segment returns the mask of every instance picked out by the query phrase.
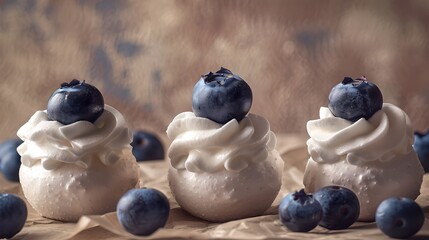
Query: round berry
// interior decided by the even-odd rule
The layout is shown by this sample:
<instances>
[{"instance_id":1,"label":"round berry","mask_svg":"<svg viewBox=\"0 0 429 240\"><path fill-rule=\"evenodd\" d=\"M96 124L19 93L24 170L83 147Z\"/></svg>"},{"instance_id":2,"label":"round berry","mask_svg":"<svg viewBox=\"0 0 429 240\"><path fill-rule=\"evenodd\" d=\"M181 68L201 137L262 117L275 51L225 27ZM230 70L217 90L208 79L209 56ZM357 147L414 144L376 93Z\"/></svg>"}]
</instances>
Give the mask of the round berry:
<instances>
[{"instance_id":1,"label":"round berry","mask_svg":"<svg viewBox=\"0 0 429 240\"><path fill-rule=\"evenodd\" d=\"M160 228L164 227L168 219L170 208L169 202L166 196L158 190L149 188L145 188L141 189L133 189L125 193L119 201L117 207L117 217L122 226L129 232L136 235L142 235L146 236L151 234Z\"/></svg>"},{"instance_id":2,"label":"round berry","mask_svg":"<svg viewBox=\"0 0 429 240\"><path fill-rule=\"evenodd\" d=\"M322 220L320 221L319 225L323 227L331 230L335 230L346 229L354 223L358 218L360 211L359 201L357 197L354 192L344 187L336 186L326 186L314 193L314 197L320 204L322 208L323 212Z\"/></svg>"},{"instance_id":3,"label":"round berry","mask_svg":"<svg viewBox=\"0 0 429 240\"><path fill-rule=\"evenodd\" d=\"M132 152L135 157L137 161L158 160L164 159L164 149L162 144L158 137L152 133L145 131L138 130L133 133L133 140L131 144L132 148Z\"/></svg>"},{"instance_id":4,"label":"round berry","mask_svg":"<svg viewBox=\"0 0 429 240\"><path fill-rule=\"evenodd\" d=\"M365 77L358 78L354 80L346 76L342 82L333 87L329 95L329 102L328 106L333 115L350 121L355 122L362 118L369 119L378 111L382 108L383 102L383 97L381 92L375 84L367 81Z\"/></svg>"},{"instance_id":5,"label":"round berry","mask_svg":"<svg viewBox=\"0 0 429 240\"><path fill-rule=\"evenodd\" d=\"M390 237L395 238L409 238L417 233L422 227L424 223L425 218L424 213L422 209L414 200L407 198L390 198L385 200L379 205L377 209L375 218L378 228L385 234Z\"/></svg>"},{"instance_id":6,"label":"round berry","mask_svg":"<svg viewBox=\"0 0 429 240\"><path fill-rule=\"evenodd\" d=\"M316 227L320 221L322 217L322 208L318 201L315 200L311 194L306 194L302 188L299 192L290 193L285 197L282 200L279 207L279 216L282 223L284 225L290 230L296 232L306 232L310 231Z\"/></svg>"},{"instance_id":7,"label":"round berry","mask_svg":"<svg viewBox=\"0 0 429 240\"><path fill-rule=\"evenodd\" d=\"M4 193L0 195L0 238L11 238L21 231L26 221L27 217L27 208L25 203L22 199L15 195L11 194Z\"/></svg>"},{"instance_id":8,"label":"round berry","mask_svg":"<svg viewBox=\"0 0 429 240\"><path fill-rule=\"evenodd\" d=\"M2 172L5 178L10 181L19 182L19 169L21 165L21 157L18 153L16 149L23 141L19 139L9 139L1 144L0 147L0 169Z\"/></svg>"},{"instance_id":9,"label":"round berry","mask_svg":"<svg viewBox=\"0 0 429 240\"><path fill-rule=\"evenodd\" d=\"M63 83L59 89L52 94L48 102L47 108L48 118L59 122L65 125L71 124L78 121L88 121L93 123L100 117L104 110L104 100L100 91L95 87L85 82L74 79L69 83Z\"/></svg>"},{"instance_id":10,"label":"round berry","mask_svg":"<svg viewBox=\"0 0 429 240\"><path fill-rule=\"evenodd\" d=\"M240 121L245 117L251 108L253 96L250 86L240 77L234 74L229 70L225 68L222 68L215 73L210 72L202 76L202 78L194 86L192 98L192 107L193 111L197 117L204 117L221 124L224 124L233 119Z\"/></svg>"},{"instance_id":11,"label":"round berry","mask_svg":"<svg viewBox=\"0 0 429 240\"><path fill-rule=\"evenodd\" d=\"M414 142L413 147L418 156L419 159L424 169L425 173L429 172L429 130L425 133L415 132L414 137Z\"/></svg>"}]
</instances>

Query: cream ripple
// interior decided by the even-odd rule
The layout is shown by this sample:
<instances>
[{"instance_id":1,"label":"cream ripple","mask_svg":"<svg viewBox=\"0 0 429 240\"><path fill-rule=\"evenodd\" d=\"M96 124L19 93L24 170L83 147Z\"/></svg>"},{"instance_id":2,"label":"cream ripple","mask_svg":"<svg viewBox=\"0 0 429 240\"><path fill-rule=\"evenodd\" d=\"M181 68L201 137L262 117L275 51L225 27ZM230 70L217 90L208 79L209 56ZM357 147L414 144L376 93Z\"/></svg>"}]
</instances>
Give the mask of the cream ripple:
<instances>
[{"instance_id":1,"label":"cream ripple","mask_svg":"<svg viewBox=\"0 0 429 240\"><path fill-rule=\"evenodd\" d=\"M410 121L406 114L399 108L391 104L384 103L382 109L374 114L368 121L362 118L354 123L344 119L333 116L329 109L325 107L320 108L320 119L312 120L307 123L307 128L310 138L307 142L309 153L314 161L322 163L332 163L345 160L353 164L360 164L377 160L384 161L388 161L398 154L406 154L412 151L412 146L413 133Z\"/></svg>"},{"instance_id":2,"label":"cream ripple","mask_svg":"<svg viewBox=\"0 0 429 240\"><path fill-rule=\"evenodd\" d=\"M123 117L117 110L105 104L105 109L102 115L93 123L86 121L79 121L68 125L64 125L56 121L52 121L48 119L46 111L37 111L30 119L30 120L19 129L17 135L25 142L16 149L20 155L23 165L30 167L40 161L43 167L47 170L51 170L59 167L63 164L75 164L86 169L95 156L104 164L111 165L115 163L120 159L123 149L131 148L129 144L132 140L132 136Z\"/></svg>"},{"instance_id":3,"label":"cream ripple","mask_svg":"<svg viewBox=\"0 0 429 240\"><path fill-rule=\"evenodd\" d=\"M276 144L276 137L270 130L269 122L264 118L253 114L249 114L239 123L234 119L223 125L217 123L205 118L196 117L194 113L190 112L184 112L175 117L172 122L168 127L167 132L168 137L173 140L169 149L168 153L172 166L177 169L186 169L191 172L213 172L224 170L238 172L257 162L265 160L271 151L273 151Z\"/></svg>"}]
</instances>

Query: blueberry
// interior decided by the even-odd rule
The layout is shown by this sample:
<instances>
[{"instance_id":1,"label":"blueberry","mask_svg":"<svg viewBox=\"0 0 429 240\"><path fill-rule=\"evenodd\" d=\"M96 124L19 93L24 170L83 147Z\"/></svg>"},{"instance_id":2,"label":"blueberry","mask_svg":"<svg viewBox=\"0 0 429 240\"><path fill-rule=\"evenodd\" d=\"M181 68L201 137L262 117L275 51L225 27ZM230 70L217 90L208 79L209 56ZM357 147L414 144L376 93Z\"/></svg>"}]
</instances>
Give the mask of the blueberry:
<instances>
[{"instance_id":1,"label":"blueberry","mask_svg":"<svg viewBox=\"0 0 429 240\"><path fill-rule=\"evenodd\" d=\"M414 235L420 230L424 223L425 218L424 213L422 209L414 200L407 198L388 198L381 203L378 207L376 213L375 219L378 227L383 233L392 238L408 238Z\"/></svg>"},{"instance_id":2,"label":"blueberry","mask_svg":"<svg viewBox=\"0 0 429 240\"><path fill-rule=\"evenodd\" d=\"M54 120L66 125L79 121L88 121L94 123L103 112L104 108L104 100L102 95L99 90L95 87L82 81L74 79L69 83L63 83L60 88L55 91L51 96L48 102L47 109L48 117L50 120Z\"/></svg>"},{"instance_id":3,"label":"blueberry","mask_svg":"<svg viewBox=\"0 0 429 240\"><path fill-rule=\"evenodd\" d=\"M3 173L6 179L10 181L19 182L19 170L21 163L21 158L16 149L21 143L22 145L22 140L18 139L9 139L1 144L0 147L0 169Z\"/></svg>"},{"instance_id":4,"label":"blueberry","mask_svg":"<svg viewBox=\"0 0 429 240\"><path fill-rule=\"evenodd\" d=\"M136 159L138 161L155 160L164 159L164 149L162 144L160 140L152 133L145 131L138 130L133 133L133 140L131 144L132 148L132 152Z\"/></svg>"},{"instance_id":5,"label":"blueberry","mask_svg":"<svg viewBox=\"0 0 429 240\"><path fill-rule=\"evenodd\" d=\"M335 230L346 229L354 223L357 219L359 215L360 211L359 201L355 193L348 189L344 187L336 186L326 186L314 193L314 197L320 204L322 206L323 214L322 220L320 221L319 225L323 227L331 230Z\"/></svg>"},{"instance_id":6,"label":"blueberry","mask_svg":"<svg viewBox=\"0 0 429 240\"><path fill-rule=\"evenodd\" d=\"M129 232L136 235L142 235L146 236L151 234L160 228L165 226L169 215L170 207L169 202L165 195L156 189L146 188L141 189L132 189L123 195L119 201L117 207L117 217L122 226Z\"/></svg>"},{"instance_id":7,"label":"blueberry","mask_svg":"<svg viewBox=\"0 0 429 240\"><path fill-rule=\"evenodd\" d=\"M26 221L27 217L27 208L25 203L22 199L15 195L11 194L4 193L0 195L0 239L5 238L11 238L19 232L20 232L24 225Z\"/></svg>"},{"instance_id":8,"label":"blueberry","mask_svg":"<svg viewBox=\"0 0 429 240\"><path fill-rule=\"evenodd\" d=\"M244 118L251 108L253 95L250 87L240 76L233 74L229 69L222 68L215 73L210 72L202 76L202 78L194 86L192 98L192 109L196 116L210 119L223 125L233 119L240 121Z\"/></svg>"},{"instance_id":9,"label":"blueberry","mask_svg":"<svg viewBox=\"0 0 429 240\"><path fill-rule=\"evenodd\" d=\"M361 118L369 119L375 113L382 108L383 102L383 97L381 92L375 84L367 81L365 77L358 78L354 80L346 76L342 82L333 87L329 95L329 102L328 106L333 115L350 121L355 122Z\"/></svg>"},{"instance_id":10,"label":"blueberry","mask_svg":"<svg viewBox=\"0 0 429 240\"><path fill-rule=\"evenodd\" d=\"M313 198L313 196L304 192L304 189L302 189L298 192L291 193L282 199L279 208L279 216L282 223L284 225L290 230L296 232L306 232L310 231L316 227L320 221L322 217L322 208L318 201Z\"/></svg>"},{"instance_id":11,"label":"blueberry","mask_svg":"<svg viewBox=\"0 0 429 240\"><path fill-rule=\"evenodd\" d=\"M413 147L415 151L418 155L420 161L424 169L425 173L429 172L429 131L425 133L415 132L414 137L414 142Z\"/></svg>"}]
</instances>

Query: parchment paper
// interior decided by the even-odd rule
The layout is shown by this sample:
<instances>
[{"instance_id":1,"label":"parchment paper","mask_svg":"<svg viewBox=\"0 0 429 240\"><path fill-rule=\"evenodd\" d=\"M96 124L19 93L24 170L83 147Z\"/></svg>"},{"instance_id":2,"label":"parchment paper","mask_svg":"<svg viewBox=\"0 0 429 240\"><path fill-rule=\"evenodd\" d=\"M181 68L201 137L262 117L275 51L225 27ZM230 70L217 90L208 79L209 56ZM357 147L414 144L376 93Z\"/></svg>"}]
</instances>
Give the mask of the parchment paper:
<instances>
[{"instance_id":1,"label":"parchment paper","mask_svg":"<svg viewBox=\"0 0 429 240\"><path fill-rule=\"evenodd\" d=\"M203 221L189 215L180 208L171 196L167 181L167 175L168 161L153 161L141 163L142 180L143 186L156 188L166 194L170 200L171 208L170 216L166 226L148 237L140 237L129 234L118 223L115 212L97 216L84 216L76 223L64 223L40 217L27 203L29 214L24 229L12 239L33 240L40 240L77 239L81 240L92 239L174 239L183 238L206 239L389 239L376 227L375 223L364 223L358 222L352 225L349 229L337 231L331 231L318 227L309 233L296 233L288 231L278 220L277 209L280 199L287 194L303 187L302 179L308 156L305 142L307 136L295 135L278 135L278 143L277 147L285 162L283 178L283 185L279 195L274 202L272 207L262 216L233 221L220 224ZM425 175L420 197L416 200L425 210L426 221L421 231L413 239L429 239L429 178ZM11 183L0 177L0 192L5 192L17 194L24 198L19 183Z\"/></svg>"}]
</instances>

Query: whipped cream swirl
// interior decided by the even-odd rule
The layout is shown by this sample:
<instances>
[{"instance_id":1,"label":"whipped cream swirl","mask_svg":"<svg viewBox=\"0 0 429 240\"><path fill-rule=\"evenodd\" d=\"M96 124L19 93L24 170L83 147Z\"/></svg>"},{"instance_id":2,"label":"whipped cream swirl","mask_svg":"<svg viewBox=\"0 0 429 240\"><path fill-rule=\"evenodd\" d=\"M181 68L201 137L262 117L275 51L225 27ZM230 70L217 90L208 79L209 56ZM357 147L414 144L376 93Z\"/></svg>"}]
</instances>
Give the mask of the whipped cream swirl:
<instances>
[{"instance_id":1,"label":"whipped cream swirl","mask_svg":"<svg viewBox=\"0 0 429 240\"><path fill-rule=\"evenodd\" d=\"M269 156L273 154L276 143L276 138L274 134L270 129L268 121L263 117L253 114L249 114L239 122L234 119L223 125L206 118L196 117L194 113L190 112L183 112L176 116L167 128L167 135L172 141L168 153L172 166L177 169L186 169L191 172L215 172L223 170L238 172L246 168L255 163L266 160Z\"/></svg>"},{"instance_id":2,"label":"whipped cream swirl","mask_svg":"<svg viewBox=\"0 0 429 240\"><path fill-rule=\"evenodd\" d=\"M310 138L307 142L308 150L313 160L320 163L332 163L345 160L354 165L359 165L377 160L382 161L388 161L400 154L406 154L412 151L413 133L410 120L404 111L392 104L384 103L382 109L377 112L368 120L362 118L354 123L350 121L334 116L327 107L320 108L320 119L307 121L307 130Z\"/></svg>"},{"instance_id":3,"label":"whipped cream swirl","mask_svg":"<svg viewBox=\"0 0 429 240\"><path fill-rule=\"evenodd\" d=\"M93 123L86 121L79 121L68 125L64 125L56 121L49 120L47 116L47 111L38 111L31 117L29 121L18 130L17 135L25 142L16 149L21 156L22 163L29 168L40 160L43 168L50 170L60 167L63 164L75 164L86 169L94 158L99 159L103 164L110 165L115 163L119 160L123 150L131 147L132 135L121 113L111 106L105 105L105 108L101 116Z\"/></svg>"}]
</instances>

